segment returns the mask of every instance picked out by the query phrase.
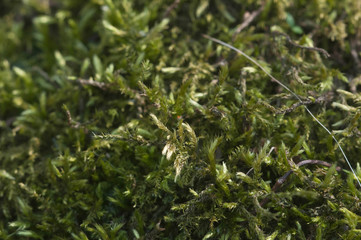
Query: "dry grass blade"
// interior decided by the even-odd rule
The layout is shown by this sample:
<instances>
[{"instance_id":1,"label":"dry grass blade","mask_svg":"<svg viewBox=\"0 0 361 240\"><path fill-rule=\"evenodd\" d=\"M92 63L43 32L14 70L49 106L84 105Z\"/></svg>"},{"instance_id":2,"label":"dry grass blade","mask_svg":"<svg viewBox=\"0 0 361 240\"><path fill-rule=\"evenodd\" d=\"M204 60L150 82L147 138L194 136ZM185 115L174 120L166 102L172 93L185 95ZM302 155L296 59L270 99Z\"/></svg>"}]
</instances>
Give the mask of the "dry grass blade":
<instances>
[{"instance_id":1,"label":"dry grass blade","mask_svg":"<svg viewBox=\"0 0 361 240\"><path fill-rule=\"evenodd\" d=\"M217 43L233 50L240 54L246 58L257 66L265 73L271 78L271 80L275 82L281 86L294 96L304 107L306 110L312 117L328 134L332 136L333 139L336 143L341 152L349 167L357 181L360 187L361 187L361 183L356 174L351 164L343 150L339 142L334 136L329 129L324 126L313 114L307 107L300 97L281 82L274 77L263 67L255 60L246 54L242 51L229 44L226 43L218 39L211 37L207 35L202 35L206 38Z\"/></svg>"}]
</instances>

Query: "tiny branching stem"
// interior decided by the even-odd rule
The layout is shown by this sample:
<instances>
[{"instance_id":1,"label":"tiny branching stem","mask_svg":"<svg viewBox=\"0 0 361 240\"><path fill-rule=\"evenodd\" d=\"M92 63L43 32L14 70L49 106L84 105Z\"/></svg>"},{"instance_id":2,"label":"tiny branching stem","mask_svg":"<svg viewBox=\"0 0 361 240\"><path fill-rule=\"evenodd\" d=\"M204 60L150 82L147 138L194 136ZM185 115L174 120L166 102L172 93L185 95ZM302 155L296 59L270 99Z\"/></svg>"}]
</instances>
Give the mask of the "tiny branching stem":
<instances>
[{"instance_id":1,"label":"tiny branching stem","mask_svg":"<svg viewBox=\"0 0 361 240\"><path fill-rule=\"evenodd\" d=\"M276 181L276 182L272 188L273 193L274 192L277 192L286 181L289 176L293 173L293 170L289 170L289 171ZM322 165L327 167L331 167L333 165L329 163L324 161L318 160L303 160L297 164L297 167L299 167L310 164L317 165ZM260 204L261 208L262 207L269 202L270 198L268 197L264 199L263 200ZM335 167L337 171L341 171L343 169L339 167Z\"/></svg>"},{"instance_id":2,"label":"tiny branching stem","mask_svg":"<svg viewBox=\"0 0 361 240\"><path fill-rule=\"evenodd\" d=\"M276 110L277 109L273 110L276 114L280 114L289 113L293 111L297 108L303 105L310 105L310 104L326 102L329 100L327 99L332 97L332 95L330 94L326 94L328 95L321 96L317 98L313 101L309 99L304 100L303 103L299 102L294 103L292 106L286 109Z\"/></svg>"},{"instance_id":3,"label":"tiny branching stem","mask_svg":"<svg viewBox=\"0 0 361 240\"><path fill-rule=\"evenodd\" d=\"M321 48L314 47L310 47L304 46L298 44L293 41L292 41L291 37L284 33L278 32L279 31L274 31L273 34L278 34L276 35L284 36L290 44L298 48L320 52L326 57L330 57L330 54L325 50Z\"/></svg>"},{"instance_id":4,"label":"tiny branching stem","mask_svg":"<svg viewBox=\"0 0 361 240\"><path fill-rule=\"evenodd\" d=\"M308 108L299 96L284 84L271 75L270 73L255 60L246 54L242 51L229 44L226 43L218 39L211 37L207 35L202 35L206 38L217 43L235 51L243 56L257 66L267 75L275 82L281 86L294 96L303 106L305 109L320 126L330 135L336 143L341 152L349 167L357 181L360 187L361 187L361 183L356 174L351 164L343 150L339 142L327 127L322 124L313 114Z\"/></svg>"},{"instance_id":5,"label":"tiny branching stem","mask_svg":"<svg viewBox=\"0 0 361 240\"><path fill-rule=\"evenodd\" d=\"M172 10L176 8L180 2L180 0L176 0L168 7L163 15L163 18L167 18L170 14Z\"/></svg>"}]
</instances>

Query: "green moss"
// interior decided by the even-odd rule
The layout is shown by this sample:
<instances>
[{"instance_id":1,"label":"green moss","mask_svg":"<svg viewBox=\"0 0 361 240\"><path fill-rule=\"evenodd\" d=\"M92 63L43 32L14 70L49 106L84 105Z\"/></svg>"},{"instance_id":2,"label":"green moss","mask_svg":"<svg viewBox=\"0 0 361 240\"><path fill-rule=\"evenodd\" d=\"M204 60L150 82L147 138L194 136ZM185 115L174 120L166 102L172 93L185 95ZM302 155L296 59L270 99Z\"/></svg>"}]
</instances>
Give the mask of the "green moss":
<instances>
[{"instance_id":1,"label":"green moss","mask_svg":"<svg viewBox=\"0 0 361 240\"><path fill-rule=\"evenodd\" d=\"M230 44L256 59L265 69L296 93L327 128L332 129L359 176L361 172L358 160L360 153L360 97L357 91L360 80L361 24L361 9L357 1L292 1L263 1L217 0L173 1L163 0L25 1L17 3L5 0L0 5L0 239L282 239L358 239L360 235L360 192L354 178L331 136L312 119L296 99L245 58L204 38L202 34L210 35ZM316 165L296 165L307 159L329 162L331 167ZM284 183L277 187L277 180L292 170ZM314 47L325 49L331 56L326 59L323 51ZM245 25L246 18L253 14L255 18Z\"/></svg>"}]
</instances>

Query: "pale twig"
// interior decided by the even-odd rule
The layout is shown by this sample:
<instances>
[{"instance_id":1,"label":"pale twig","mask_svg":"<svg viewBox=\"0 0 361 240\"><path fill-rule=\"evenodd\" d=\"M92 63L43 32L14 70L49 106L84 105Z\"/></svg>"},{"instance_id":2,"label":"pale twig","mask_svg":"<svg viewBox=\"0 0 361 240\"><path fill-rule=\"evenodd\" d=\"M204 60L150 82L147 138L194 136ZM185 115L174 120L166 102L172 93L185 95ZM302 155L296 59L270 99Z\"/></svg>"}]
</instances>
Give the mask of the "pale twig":
<instances>
[{"instance_id":1,"label":"pale twig","mask_svg":"<svg viewBox=\"0 0 361 240\"><path fill-rule=\"evenodd\" d=\"M163 18L167 18L172 10L177 7L180 2L180 0L176 0L168 7L163 15Z\"/></svg>"},{"instance_id":2,"label":"pale twig","mask_svg":"<svg viewBox=\"0 0 361 240\"><path fill-rule=\"evenodd\" d=\"M320 52L326 57L330 57L330 54L325 50L321 48L313 47L309 47L301 45L298 44L293 41L287 34L276 31L271 32L274 34L276 34L282 36L284 36L290 44L298 48L314 51Z\"/></svg>"},{"instance_id":3,"label":"pale twig","mask_svg":"<svg viewBox=\"0 0 361 240\"><path fill-rule=\"evenodd\" d=\"M359 55L357 49L357 41L354 39L350 41L351 53L352 56L358 68L361 67L361 63L359 57ZM360 38L355 38L358 39Z\"/></svg>"},{"instance_id":4,"label":"pale twig","mask_svg":"<svg viewBox=\"0 0 361 240\"><path fill-rule=\"evenodd\" d=\"M262 3L261 7L255 11L253 11L250 15L247 11L248 14L247 15L245 14L244 20L237 28L232 37L232 41L235 41L237 35L253 21L263 10L264 9L264 5L266 4Z\"/></svg>"},{"instance_id":5,"label":"pale twig","mask_svg":"<svg viewBox=\"0 0 361 240\"><path fill-rule=\"evenodd\" d=\"M49 75L43 70L39 67L37 66L35 66L31 68L34 72L35 71L45 79L49 81L50 82L52 81Z\"/></svg>"},{"instance_id":6,"label":"pale twig","mask_svg":"<svg viewBox=\"0 0 361 240\"><path fill-rule=\"evenodd\" d=\"M94 81L91 77L90 79L85 79L79 78L75 80L77 81L75 82L77 82L83 85L88 85L92 86L97 87L103 90L108 89L110 86L111 85L103 82Z\"/></svg>"},{"instance_id":7,"label":"pale twig","mask_svg":"<svg viewBox=\"0 0 361 240\"><path fill-rule=\"evenodd\" d=\"M85 133L88 133L88 129L80 123L72 119L72 118L71 114L66 105L63 105L63 108L66 114L68 123L69 126L74 129L83 129Z\"/></svg>"},{"instance_id":8,"label":"pale twig","mask_svg":"<svg viewBox=\"0 0 361 240\"><path fill-rule=\"evenodd\" d=\"M305 109L320 126L330 135L336 143L341 152L349 167L357 181L360 187L361 187L361 183L356 174L351 164L343 150L339 142L334 136L329 129L324 126L313 114L307 107L299 96L291 90L284 84L271 75L270 73L255 60L246 54L242 51L222 41L207 35L202 35L206 38L219 44L229 48L235 51L243 56L260 68L267 75L271 78L271 80L275 82L281 86L289 92L303 105Z\"/></svg>"},{"instance_id":9,"label":"pale twig","mask_svg":"<svg viewBox=\"0 0 361 240\"><path fill-rule=\"evenodd\" d=\"M67 108L65 108L65 112L67 116L68 124L71 128L79 129L81 125L82 124L73 120L70 112Z\"/></svg>"},{"instance_id":10,"label":"pale twig","mask_svg":"<svg viewBox=\"0 0 361 240\"><path fill-rule=\"evenodd\" d=\"M31 68L31 70L37 73L43 78L53 85L54 87L58 88L59 86L59 84L50 77L49 74L44 71L44 70L37 66L35 66Z\"/></svg>"},{"instance_id":11,"label":"pale twig","mask_svg":"<svg viewBox=\"0 0 361 240\"><path fill-rule=\"evenodd\" d=\"M327 98L330 98L330 94L328 95L321 96L317 98L313 101L309 99L307 99L302 102L297 102L293 104L288 108L284 109L276 110L275 113L278 114L290 113L291 112L297 108L303 105L308 105L312 104L317 103L327 102Z\"/></svg>"}]
</instances>

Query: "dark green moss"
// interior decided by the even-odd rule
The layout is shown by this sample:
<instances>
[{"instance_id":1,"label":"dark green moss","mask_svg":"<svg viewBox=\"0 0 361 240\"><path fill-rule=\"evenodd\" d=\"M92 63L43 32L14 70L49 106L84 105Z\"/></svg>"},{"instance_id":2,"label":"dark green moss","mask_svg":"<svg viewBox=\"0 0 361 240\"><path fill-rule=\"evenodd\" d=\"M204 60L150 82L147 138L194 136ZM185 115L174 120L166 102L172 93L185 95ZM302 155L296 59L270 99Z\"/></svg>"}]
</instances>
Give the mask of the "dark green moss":
<instances>
[{"instance_id":1,"label":"dark green moss","mask_svg":"<svg viewBox=\"0 0 361 240\"><path fill-rule=\"evenodd\" d=\"M286 1L197 0L191 1L147 0L41 1L4 1L0 6L0 239L276 239L360 239L360 193L356 182L331 136L310 117L291 95L245 58L202 37L204 33L231 44L256 59L265 68L299 95L321 122L334 133L360 177L360 96L357 91L360 80L361 24L361 5L356 1L294 1L290 4ZM326 161L342 168L307 165L296 167L305 159ZM278 189L271 187L290 170L294 171ZM320 52L306 47L324 48L330 55L328 59ZM254 18L246 24L246 18L254 14Z\"/></svg>"}]
</instances>

